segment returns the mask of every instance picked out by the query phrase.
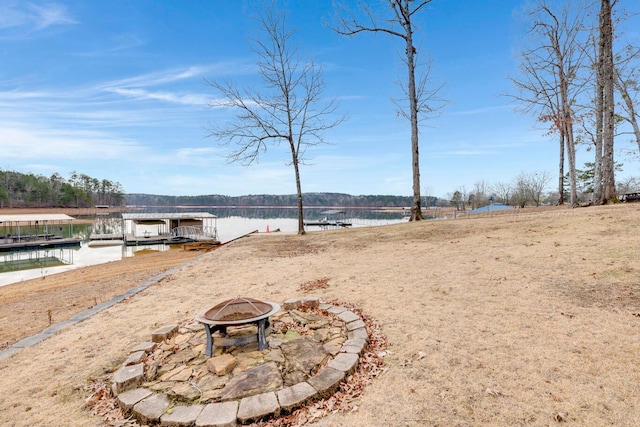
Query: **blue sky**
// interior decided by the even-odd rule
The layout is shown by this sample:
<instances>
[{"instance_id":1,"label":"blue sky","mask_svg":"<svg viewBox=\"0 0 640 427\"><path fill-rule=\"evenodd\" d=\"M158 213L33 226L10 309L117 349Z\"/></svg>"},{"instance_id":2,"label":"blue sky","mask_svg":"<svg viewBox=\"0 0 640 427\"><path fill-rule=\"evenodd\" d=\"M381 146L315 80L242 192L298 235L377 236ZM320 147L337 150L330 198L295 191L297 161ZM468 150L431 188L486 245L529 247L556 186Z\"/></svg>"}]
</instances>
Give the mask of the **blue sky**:
<instances>
[{"instance_id":1,"label":"blue sky","mask_svg":"<svg viewBox=\"0 0 640 427\"><path fill-rule=\"evenodd\" d=\"M243 0L172 1L166 0L54 1L0 0L0 169L47 175L57 172L67 179L72 171L122 183L125 192L177 195L224 194L295 194L294 170L284 163L291 157L285 147L273 147L251 168L225 162L228 149L207 136L207 125L227 120L229 112L206 107L217 95L205 80L233 79L243 86L260 87L251 40L260 35L251 3ZM507 78L516 74L519 31L514 15L524 0L434 0L418 21L418 58L432 60L432 82L445 85L439 95L450 102L420 129L422 193L442 197L463 186L471 190L477 181L510 183L521 172L547 171L553 175L550 188L556 183L558 151L556 138L547 136L530 118L517 114L509 98L500 95L512 90ZM396 116L391 99L402 95L395 82L406 74L400 56L404 48L399 39L367 33L347 39L325 28L333 15L331 1L289 1L289 25L298 29L297 39L301 56L314 59L323 66L327 96L340 100L340 112L349 116L344 123L324 135L330 143L307 152L312 159L301 171L303 192L411 195L412 189L409 124ZM616 158L625 164L623 175L638 176L638 164L627 158ZM578 159L579 167L592 156L581 147ZM625 140L620 140L619 149L634 147ZM638 27L640 19L636 16L630 26Z\"/></svg>"}]
</instances>

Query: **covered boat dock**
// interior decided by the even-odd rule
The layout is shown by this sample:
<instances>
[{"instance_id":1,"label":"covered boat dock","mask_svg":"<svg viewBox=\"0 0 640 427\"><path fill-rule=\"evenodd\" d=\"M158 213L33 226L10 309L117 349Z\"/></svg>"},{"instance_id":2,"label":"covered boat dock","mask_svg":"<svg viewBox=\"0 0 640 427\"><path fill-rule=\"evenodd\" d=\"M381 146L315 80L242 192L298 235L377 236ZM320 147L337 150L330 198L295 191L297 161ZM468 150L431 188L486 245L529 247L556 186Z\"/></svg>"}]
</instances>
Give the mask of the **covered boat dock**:
<instances>
[{"instance_id":1,"label":"covered boat dock","mask_svg":"<svg viewBox=\"0 0 640 427\"><path fill-rule=\"evenodd\" d=\"M5 215L0 215L0 252L38 249L80 245L81 239L77 238L73 238L73 228L72 223L74 218L64 214L9 214ZM65 238L65 229L68 237Z\"/></svg>"},{"instance_id":2,"label":"covered boat dock","mask_svg":"<svg viewBox=\"0 0 640 427\"><path fill-rule=\"evenodd\" d=\"M217 216L206 212L196 212L184 213L122 213L122 226L124 243L129 246L155 244L168 244L192 242L202 242L219 243L217 235Z\"/></svg>"}]
</instances>

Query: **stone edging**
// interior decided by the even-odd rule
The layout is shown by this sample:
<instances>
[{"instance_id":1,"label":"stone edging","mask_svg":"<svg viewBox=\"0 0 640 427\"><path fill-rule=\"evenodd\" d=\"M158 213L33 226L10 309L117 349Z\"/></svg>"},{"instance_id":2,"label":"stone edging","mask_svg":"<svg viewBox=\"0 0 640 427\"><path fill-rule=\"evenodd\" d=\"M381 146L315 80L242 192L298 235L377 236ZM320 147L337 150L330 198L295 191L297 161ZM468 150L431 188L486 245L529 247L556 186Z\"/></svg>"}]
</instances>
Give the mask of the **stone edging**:
<instances>
[{"instance_id":1,"label":"stone edging","mask_svg":"<svg viewBox=\"0 0 640 427\"><path fill-rule=\"evenodd\" d=\"M260 419L291 412L306 403L333 394L347 375L354 372L369 338L364 321L355 313L340 306L320 303L318 298L309 297L286 300L282 308L288 310L300 307L318 308L327 312L343 322L347 332L347 339L337 354L313 376L307 380L279 390L246 397L236 400L214 403L173 406L167 395L139 387L144 380L144 367L143 358L155 348L156 343L172 336L178 329L177 325L168 325L157 330L152 335L152 342L142 343L131 350L129 357L112 376L112 388L117 398L118 404L125 413L130 413L142 423L171 426L223 427L249 423Z\"/></svg>"}]
</instances>

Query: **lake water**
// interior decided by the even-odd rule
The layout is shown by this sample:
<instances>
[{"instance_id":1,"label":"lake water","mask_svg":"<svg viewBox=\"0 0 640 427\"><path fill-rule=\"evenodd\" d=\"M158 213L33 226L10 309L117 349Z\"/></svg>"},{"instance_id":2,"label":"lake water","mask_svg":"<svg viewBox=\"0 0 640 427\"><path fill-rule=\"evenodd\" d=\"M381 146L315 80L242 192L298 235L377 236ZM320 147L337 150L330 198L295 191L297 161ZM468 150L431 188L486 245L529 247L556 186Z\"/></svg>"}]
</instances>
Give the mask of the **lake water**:
<instances>
[{"instance_id":1,"label":"lake water","mask_svg":"<svg viewBox=\"0 0 640 427\"><path fill-rule=\"evenodd\" d=\"M149 251L162 251L171 250L172 246L162 245L126 246L122 245L95 247L89 247L90 235L96 233L118 233L121 229L120 215L95 217L92 224L74 225L72 234L63 237L78 237L82 239L80 247L47 249L47 250L0 253L0 286L71 270L77 268L120 260L126 257L139 255ZM191 208L166 210L165 212L209 212L218 216L217 222L218 238L223 243L257 230L262 232L279 230L284 233L297 233L296 209L274 209L256 208L234 209L203 209ZM364 210L346 211L342 220L352 223L352 227L381 226L403 221L401 213L383 212ZM320 209L305 211L305 221L319 220L325 216ZM308 226L304 228L308 232L321 232L320 227ZM152 212L160 212L157 208Z\"/></svg>"}]
</instances>

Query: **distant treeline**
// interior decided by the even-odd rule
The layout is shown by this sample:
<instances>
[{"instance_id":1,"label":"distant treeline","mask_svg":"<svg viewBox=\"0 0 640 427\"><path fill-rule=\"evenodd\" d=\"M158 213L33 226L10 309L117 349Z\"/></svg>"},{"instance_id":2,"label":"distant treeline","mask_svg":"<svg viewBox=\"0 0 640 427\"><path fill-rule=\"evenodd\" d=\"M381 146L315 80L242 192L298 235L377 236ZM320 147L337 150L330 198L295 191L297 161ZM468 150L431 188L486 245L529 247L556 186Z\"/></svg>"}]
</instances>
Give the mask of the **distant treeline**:
<instances>
[{"instance_id":1,"label":"distant treeline","mask_svg":"<svg viewBox=\"0 0 640 427\"><path fill-rule=\"evenodd\" d=\"M128 206L222 206L226 207L261 206L269 207L290 206L297 206L296 194L284 195L254 195L236 196L214 195L186 196L173 196L142 194L126 194L126 202ZM303 203L305 207L398 207L411 206L413 197L385 195L360 195L356 196L340 193L303 193ZM432 199L430 204L435 205L436 198Z\"/></svg>"},{"instance_id":2,"label":"distant treeline","mask_svg":"<svg viewBox=\"0 0 640 427\"><path fill-rule=\"evenodd\" d=\"M217 195L177 196L142 194L125 194L120 183L104 179L101 180L73 171L67 179L56 173L48 177L42 175L28 174L0 169L0 208L93 207L97 205L120 206L149 206L164 207L187 206L252 207L291 207L297 205L296 195L253 195L235 196ZM326 193L303 193L303 202L305 207L350 207L357 208L382 207L407 207L412 205L412 197L388 195L352 195L341 193ZM429 197L427 205L435 206L437 201L436 197Z\"/></svg>"},{"instance_id":3,"label":"distant treeline","mask_svg":"<svg viewBox=\"0 0 640 427\"><path fill-rule=\"evenodd\" d=\"M87 175L72 172L67 180L59 174L55 173L49 177L41 175L27 174L11 171L0 170L0 208L32 208L55 207L92 207L96 205L123 206L125 201L124 192L120 183L104 179L100 180Z\"/></svg>"}]
</instances>

